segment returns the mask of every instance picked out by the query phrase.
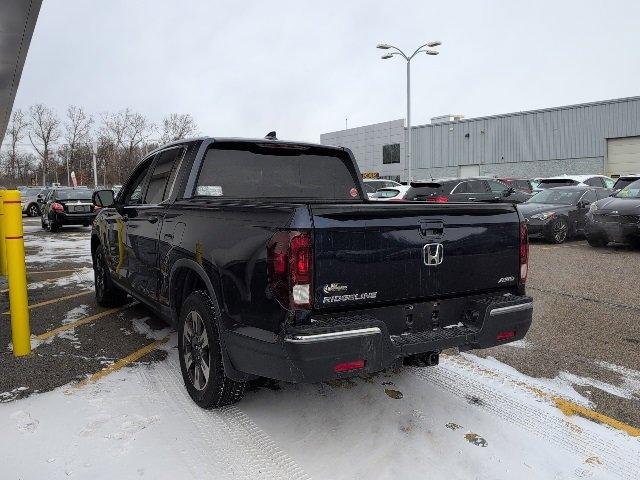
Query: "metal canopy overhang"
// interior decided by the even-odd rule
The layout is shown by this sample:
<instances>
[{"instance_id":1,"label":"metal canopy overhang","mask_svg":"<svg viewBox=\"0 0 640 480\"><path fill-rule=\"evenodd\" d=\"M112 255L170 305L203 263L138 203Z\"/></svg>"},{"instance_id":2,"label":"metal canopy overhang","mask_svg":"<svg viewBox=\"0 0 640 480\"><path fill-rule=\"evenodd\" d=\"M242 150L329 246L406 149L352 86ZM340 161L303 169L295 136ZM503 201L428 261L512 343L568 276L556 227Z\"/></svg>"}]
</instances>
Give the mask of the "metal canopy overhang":
<instances>
[{"instance_id":1,"label":"metal canopy overhang","mask_svg":"<svg viewBox=\"0 0 640 480\"><path fill-rule=\"evenodd\" d=\"M9 120L24 64L42 2L42 0L0 0L0 140L4 138L7 125Z\"/></svg>"}]
</instances>

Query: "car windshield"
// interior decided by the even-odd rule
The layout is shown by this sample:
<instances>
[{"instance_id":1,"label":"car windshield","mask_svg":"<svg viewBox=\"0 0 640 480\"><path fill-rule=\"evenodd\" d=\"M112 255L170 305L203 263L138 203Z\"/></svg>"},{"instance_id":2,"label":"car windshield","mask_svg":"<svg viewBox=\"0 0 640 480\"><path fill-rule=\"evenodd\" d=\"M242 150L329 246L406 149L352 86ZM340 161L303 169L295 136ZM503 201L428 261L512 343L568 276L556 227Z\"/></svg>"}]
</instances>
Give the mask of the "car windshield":
<instances>
[{"instance_id":1,"label":"car windshield","mask_svg":"<svg viewBox=\"0 0 640 480\"><path fill-rule=\"evenodd\" d=\"M24 196L34 196L38 194L42 191L42 188L26 188L21 191L21 195Z\"/></svg>"},{"instance_id":2,"label":"car windshield","mask_svg":"<svg viewBox=\"0 0 640 480\"><path fill-rule=\"evenodd\" d=\"M87 189L67 189L63 190L57 190L54 195L54 198L60 200L91 200L93 192Z\"/></svg>"},{"instance_id":3,"label":"car windshield","mask_svg":"<svg viewBox=\"0 0 640 480\"><path fill-rule=\"evenodd\" d=\"M636 199L640 198L640 179L630 184L618 192L615 196L619 198L631 198Z\"/></svg>"},{"instance_id":4,"label":"car windshield","mask_svg":"<svg viewBox=\"0 0 640 480\"><path fill-rule=\"evenodd\" d=\"M524 203L548 204L575 205L578 199L584 192L583 190L571 190L554 188L552 189L544 190L538 193Z\"/></svg>"},{"instance_id":5,"label":"car windshield","mask_svg":"<svg viewBox=\"0 0 640 480\"><path fill-rule=\"evenodd\" d=\"M640 180L640 177L620 177L615 183L613 187L614 189L619 190L623 189L624 188L634 182L638 180Z\"/></svg>"}]
</instances>

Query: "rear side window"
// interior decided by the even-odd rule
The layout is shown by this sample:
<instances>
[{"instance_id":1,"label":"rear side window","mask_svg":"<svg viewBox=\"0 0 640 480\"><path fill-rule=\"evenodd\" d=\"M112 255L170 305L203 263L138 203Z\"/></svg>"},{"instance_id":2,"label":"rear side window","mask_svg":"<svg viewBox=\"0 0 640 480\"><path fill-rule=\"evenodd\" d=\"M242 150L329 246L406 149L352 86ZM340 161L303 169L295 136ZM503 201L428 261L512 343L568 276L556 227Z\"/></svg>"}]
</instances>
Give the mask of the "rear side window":
<instances>
[{"instance_id":1,"label":"rear side window","mask_svg":"<svg viewBox=\"0 0 640 480\"><path fill-rule=\"evenodd\" d=\"M400 191L396 189L386 188L385 189L381 189L376 192L375 197L378 198L392 198L398 196L400 193Z\"/></svg>"},{"instance_id":2,"label":"rear side window","mask_svg":"<svg viewBox=\"0 0 640 480\"><path fill-rule=\"evenodd\" d=\"M173 148L159 153L157 159L151 178L150 178L145 199L145 204L157 204L163 201L168 196L170 188L173 182L177 168L174 167L178 159L183 152L183 148Z\"/></svg>"},{"instance_id":3,"label":"rear side window","mask_svg":"<svg viewBox=\"0 0 640 480\"><path fill-rule=\"evenodd\" d=\"M514 183L515 188L522 190L531 190L531 184L526 180L516 180Z\"/></svg>"},{"instance_id":4,"label":"rear side window","mask_svg":"<svg viewBox=\"0 0 640 480\"><path fill-rule=\"evenodd\" d=\"M239 198L304 198L330 200L341 200L359 198L355 178L348 166L350 162L347 156L341 158L318 149L294 146L240 144L208 149L198 178L195 195L200 196Z\"/></svg>"},{"instance_id":5,"label":"rear side window","mask_svg":"<svg viewBox=\"0 0 640 480\"><path fill-rule=\"evenodd\" d=\"M597 187L604 187L604 183L600 177L594 177L587 179L584 183L590 186Z\"/></svg>"},{"instance_id":6,"label":"rear side window","mask_svg":"<svg viewBox=\"0 0 640 480\"><path fill-rule=\"evenodd\" d=\"M479 180L473 180L466 182L466 188L465 193L484 193L488 192L488 187L485 181ZM503 191L506 187L502 187ZM456 189L456 194L458 191Z\"/></svg>"}]
</instances>

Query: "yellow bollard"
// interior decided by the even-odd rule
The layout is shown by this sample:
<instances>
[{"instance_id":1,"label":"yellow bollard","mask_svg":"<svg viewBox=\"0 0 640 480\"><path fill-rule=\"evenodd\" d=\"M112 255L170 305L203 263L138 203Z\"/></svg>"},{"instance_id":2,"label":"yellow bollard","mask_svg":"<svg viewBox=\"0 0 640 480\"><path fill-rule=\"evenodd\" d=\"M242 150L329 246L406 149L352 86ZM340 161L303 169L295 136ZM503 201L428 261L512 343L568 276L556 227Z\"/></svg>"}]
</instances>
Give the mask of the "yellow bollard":
<instances>
[{"instance_id":1,"label":"yellow bollard","mask_svg":"<svg viewBox=\"0 0 640 480\"><path fill-rule=\"evenodd\" d=\"M30 341L30 331L26 273L25 254L23 234L21 201L19 190L6 190L3 195L4 217L5 232L4 230L7 265L10 307L12 334L13 352L15 356L24 356L30 354L31 350Z\"/></svg>"},{"instance_id":2,"label":"yellow bollard","mask_svg":"<svg viewBox=\"0 0 640 480\"><path fill-rule=\"evenodd\" d=\"M6 249L5 245L4 224L4 220L3 197L6 190L0 190L0 276L6 276L7 274Z\"/></svg>"}]
</instances>

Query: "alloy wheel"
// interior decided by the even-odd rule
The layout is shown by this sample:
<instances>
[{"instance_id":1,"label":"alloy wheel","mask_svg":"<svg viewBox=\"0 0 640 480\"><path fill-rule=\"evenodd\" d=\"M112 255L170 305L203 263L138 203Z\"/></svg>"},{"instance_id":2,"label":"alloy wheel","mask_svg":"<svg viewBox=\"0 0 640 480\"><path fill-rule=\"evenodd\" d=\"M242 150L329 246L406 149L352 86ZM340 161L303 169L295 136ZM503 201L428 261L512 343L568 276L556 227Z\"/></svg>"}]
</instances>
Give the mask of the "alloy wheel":
<instances>
[{"instance_id":1,"label":"alloy wheel","mask_svg":"<svg viewBox=\"0 0 640 480\"><path fill-rule=\"evenodd\" d=\"M568 225L563 221L559 221L554 224L553 229L553 234L554 238L557 243L562 243L566 239L568 230Z\"/></svg>"},{"instance_id":2,"label":"alloy wheel","mask_svg":"<svg viewBox=\"0 0 640 480\"><path fill-rule=\"evenodd\" d=\"M183 332L183 356L188 376L193 386L200 391L204 390L209 382L211 362L210 350L206 328L203 320L200 314L194 310L189 313L185 320Z\"/></svg>"}]
</instances>

